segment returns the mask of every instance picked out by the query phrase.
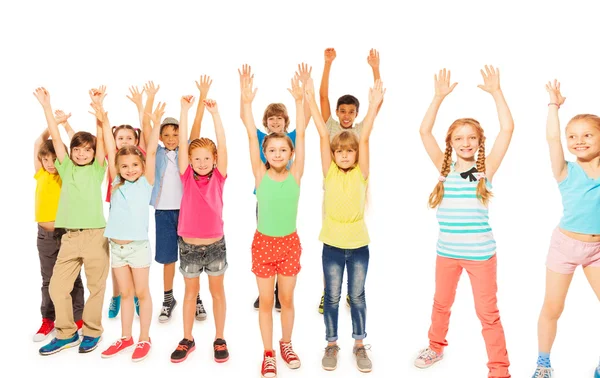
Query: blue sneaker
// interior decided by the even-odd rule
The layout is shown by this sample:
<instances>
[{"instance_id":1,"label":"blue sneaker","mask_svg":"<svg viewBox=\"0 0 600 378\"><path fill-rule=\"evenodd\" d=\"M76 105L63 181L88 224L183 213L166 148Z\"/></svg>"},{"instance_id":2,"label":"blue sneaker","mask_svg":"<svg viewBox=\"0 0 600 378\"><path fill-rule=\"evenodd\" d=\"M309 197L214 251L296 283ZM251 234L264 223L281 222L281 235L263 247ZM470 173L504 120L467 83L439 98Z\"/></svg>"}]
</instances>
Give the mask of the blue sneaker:
<instances>
[{"instance_id":1,"label":"blue sneaker","mask_svg":"<svg viewBox=\"0 0 600 378\"><path fill-rule=\"evenodd\" d=\"M139 317L139 301L138 297L134 296L134 303L136 312Z\"/></svg>"},{"instance_id":2,"label":"blue sneaker","mask_svg":"<svg viewBox=\"0 0 600 378\"><path fill-rule=\"evenodd\" d=\"M67 339L63 339L53 338L51 342L39 349L39 353L42 355L50 355L71 347L77 346L80 342L79 334L76 332L73 336Z\"/></svg>"},{"instance_id":3,"label":"blue sneaker","mask_svg":"<svg viewBox=\"0 0 600 378\"><path fill-rule=\"evenodd\" d=\"M600 378L600 364L599 364L595 371L594 378Z\"/></svg>"},{"instance_id":4,"label":"blue sneaker","mask_svg":"<svg viewBox=\"0 0 600 378\"><path fill-rule=\"evenodd\" d=\"M84 336L79 347L79 353L87 353L92 351L97 348L98 344L101 339L101 336L98 337Z\"/></svg>"},{"instance_id":5,"label":"blue sneaker","mask_svg":"<svg viewBox=\"0 0 600 378\"><path fill-rule=\"evenodd\" d=\"M120 295L116 297L112 297L110 303L109 307L108 316L110 319L115 318L118 314L120 310L121 299Z\"/></svg>"},{"instance_id":6,"label":"blue sneaker","mask_svg":"<svg viewBox=\"0 0 600 378\"><path fill-rule=\"evenodd\" d=\"M552 378L553 370L552 368L548 368L540 366L537 366L536 370L532 378Z\"/></svg>"}]
</instances>

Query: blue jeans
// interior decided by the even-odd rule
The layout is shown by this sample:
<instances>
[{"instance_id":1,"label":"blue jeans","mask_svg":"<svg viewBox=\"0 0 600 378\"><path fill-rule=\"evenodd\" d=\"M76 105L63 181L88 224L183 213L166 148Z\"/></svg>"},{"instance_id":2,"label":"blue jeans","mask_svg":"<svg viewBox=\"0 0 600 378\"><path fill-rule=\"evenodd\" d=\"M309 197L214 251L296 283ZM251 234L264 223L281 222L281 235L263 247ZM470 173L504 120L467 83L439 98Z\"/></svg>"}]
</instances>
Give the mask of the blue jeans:
<instances>
[{"instance_id":1,"label":"blue jeans","mask_svg":"<svg viewBox=\"0 0 600 378\"><path fill-rule=\"evenodd\" d=\"M331 342L338 340L338 312L345 266L348 273L348 292L350 299L351 314L353 331L352 337L357 340L363 340L367 335L365 329L366 317L365 284L369 260L369 250L368 245L355 249L342 249L325 244L324 243L322 257L323 270L325 281L324 318L326 330L326 341Z\"/></svg>"}]
</instances>

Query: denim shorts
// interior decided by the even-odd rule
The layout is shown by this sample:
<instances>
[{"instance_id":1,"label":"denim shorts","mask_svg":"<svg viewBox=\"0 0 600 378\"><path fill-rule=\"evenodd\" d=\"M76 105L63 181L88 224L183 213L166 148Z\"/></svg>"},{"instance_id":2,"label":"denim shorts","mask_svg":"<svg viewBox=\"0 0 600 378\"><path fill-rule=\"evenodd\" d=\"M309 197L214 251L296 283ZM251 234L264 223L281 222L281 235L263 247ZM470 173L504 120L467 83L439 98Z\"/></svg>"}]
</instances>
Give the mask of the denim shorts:
<instances>
[{"instance_id":1,"label":"denim shorts","mask_svg":"<svg viewBox=\"0 0 600 378\"><path fill-rule=\"evenodd\" d=\"M151 248L148 240L136 241L132 241L127 244L118 244L109 239L111 255L111 268L117 268L129 265L132 268L146 268L150 266L152 258L151 255Z\"/></svg>"},{"instance_id":2,"label":"denim shorts","mask_svg":"<svg viewBox=\"0 0 600 378\"><path fill-rule=\"evenodd\" d=\"M155 210L155 222L156 248L155 261L162 264L168 264L175 263L178 258L178 239L177 230L178 226L179 210Z\"/></svg>"},{"instance_id":3,"label":"denim shorts","mask_svg":"<svg viewBox=\"0 0 600 378\"><path fill-rule=\"evenodd\" d=\"M209 245L201 245L187 244L180 236L179 241L180 265L179 270L185 278L197 278L204 270L208 275L215 276L223 275L228 266L226 255L226 246L225 237Z\"/></svg>"}]
</instances>

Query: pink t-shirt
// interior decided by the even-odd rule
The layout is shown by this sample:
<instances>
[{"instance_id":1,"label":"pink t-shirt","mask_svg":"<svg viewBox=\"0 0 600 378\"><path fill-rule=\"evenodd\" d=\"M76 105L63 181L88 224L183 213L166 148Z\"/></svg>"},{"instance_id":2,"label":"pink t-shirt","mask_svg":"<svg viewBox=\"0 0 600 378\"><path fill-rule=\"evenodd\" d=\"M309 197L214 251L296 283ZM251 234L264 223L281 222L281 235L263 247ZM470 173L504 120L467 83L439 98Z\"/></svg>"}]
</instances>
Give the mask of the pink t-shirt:
<instances>
[{"instance_id":1,"label":"pink t-shirt","mask_svg":"<svg viewBox=\"0 0 600 378\"><path fill-rule=\"evenodd\" d=\"M197 176L189 165L184 174L180 175L183 187L183 191L178 222L178 235L187 238L201 238L205 239L221 237L224 233L223 228L222 212L223 206L223 191L225 179L216 167L212 170L212 176Z\"/></svg>"}]
</instances>

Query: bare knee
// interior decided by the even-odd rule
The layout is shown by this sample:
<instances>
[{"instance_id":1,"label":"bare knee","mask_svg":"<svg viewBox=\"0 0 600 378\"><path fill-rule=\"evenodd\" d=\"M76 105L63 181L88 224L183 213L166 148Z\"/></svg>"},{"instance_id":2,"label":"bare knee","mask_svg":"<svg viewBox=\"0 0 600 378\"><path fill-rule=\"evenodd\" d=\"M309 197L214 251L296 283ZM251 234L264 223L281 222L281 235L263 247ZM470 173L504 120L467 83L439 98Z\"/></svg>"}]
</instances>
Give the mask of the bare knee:
<instances>
[{"instance_id":1,"label":"bare knee","mask_svg":"<svg viewBox=\"0 0 600 378\"><path fill-rule=\"evenodd\" d=\"M289 294L284 294L280 291L278 294L278 296L281 306L287 308L292 308L293 306L293 293Z\"/></svg>"},{"instance_id":2,"label":"bare knee","mask_svg":"<svg viewBox=\"0 0 600 378\"><path fill-rule=\"evenodd\" d=\"M150 297L150 292L148 288L147 288L140 290L136 288L136 296L137 296L139 300L143 301L149 299Z\"/></svg>"},{"instance_id":3,"label":"bare knee","mask_svg":"<svg viewBox=\"0 0 600 378\"><path fill-rule=\"evenodd\" d=\"M128 299L134 296L134 289L131 287L126 287L128 288L121 287L120 289L120 293L122 300Z\"/></svg>"},{"instance_id":4,"label":"bare knee","mask_svg":"<svg viewBox=\"0 0 600 378\"><path fill-rule=\"evenodd\" d=\"M547 319L552 320L558 320L560 317L564 309L564 303L553 301L545 301L542 309L541 316Z\"/></svg>"}]
</instances>

